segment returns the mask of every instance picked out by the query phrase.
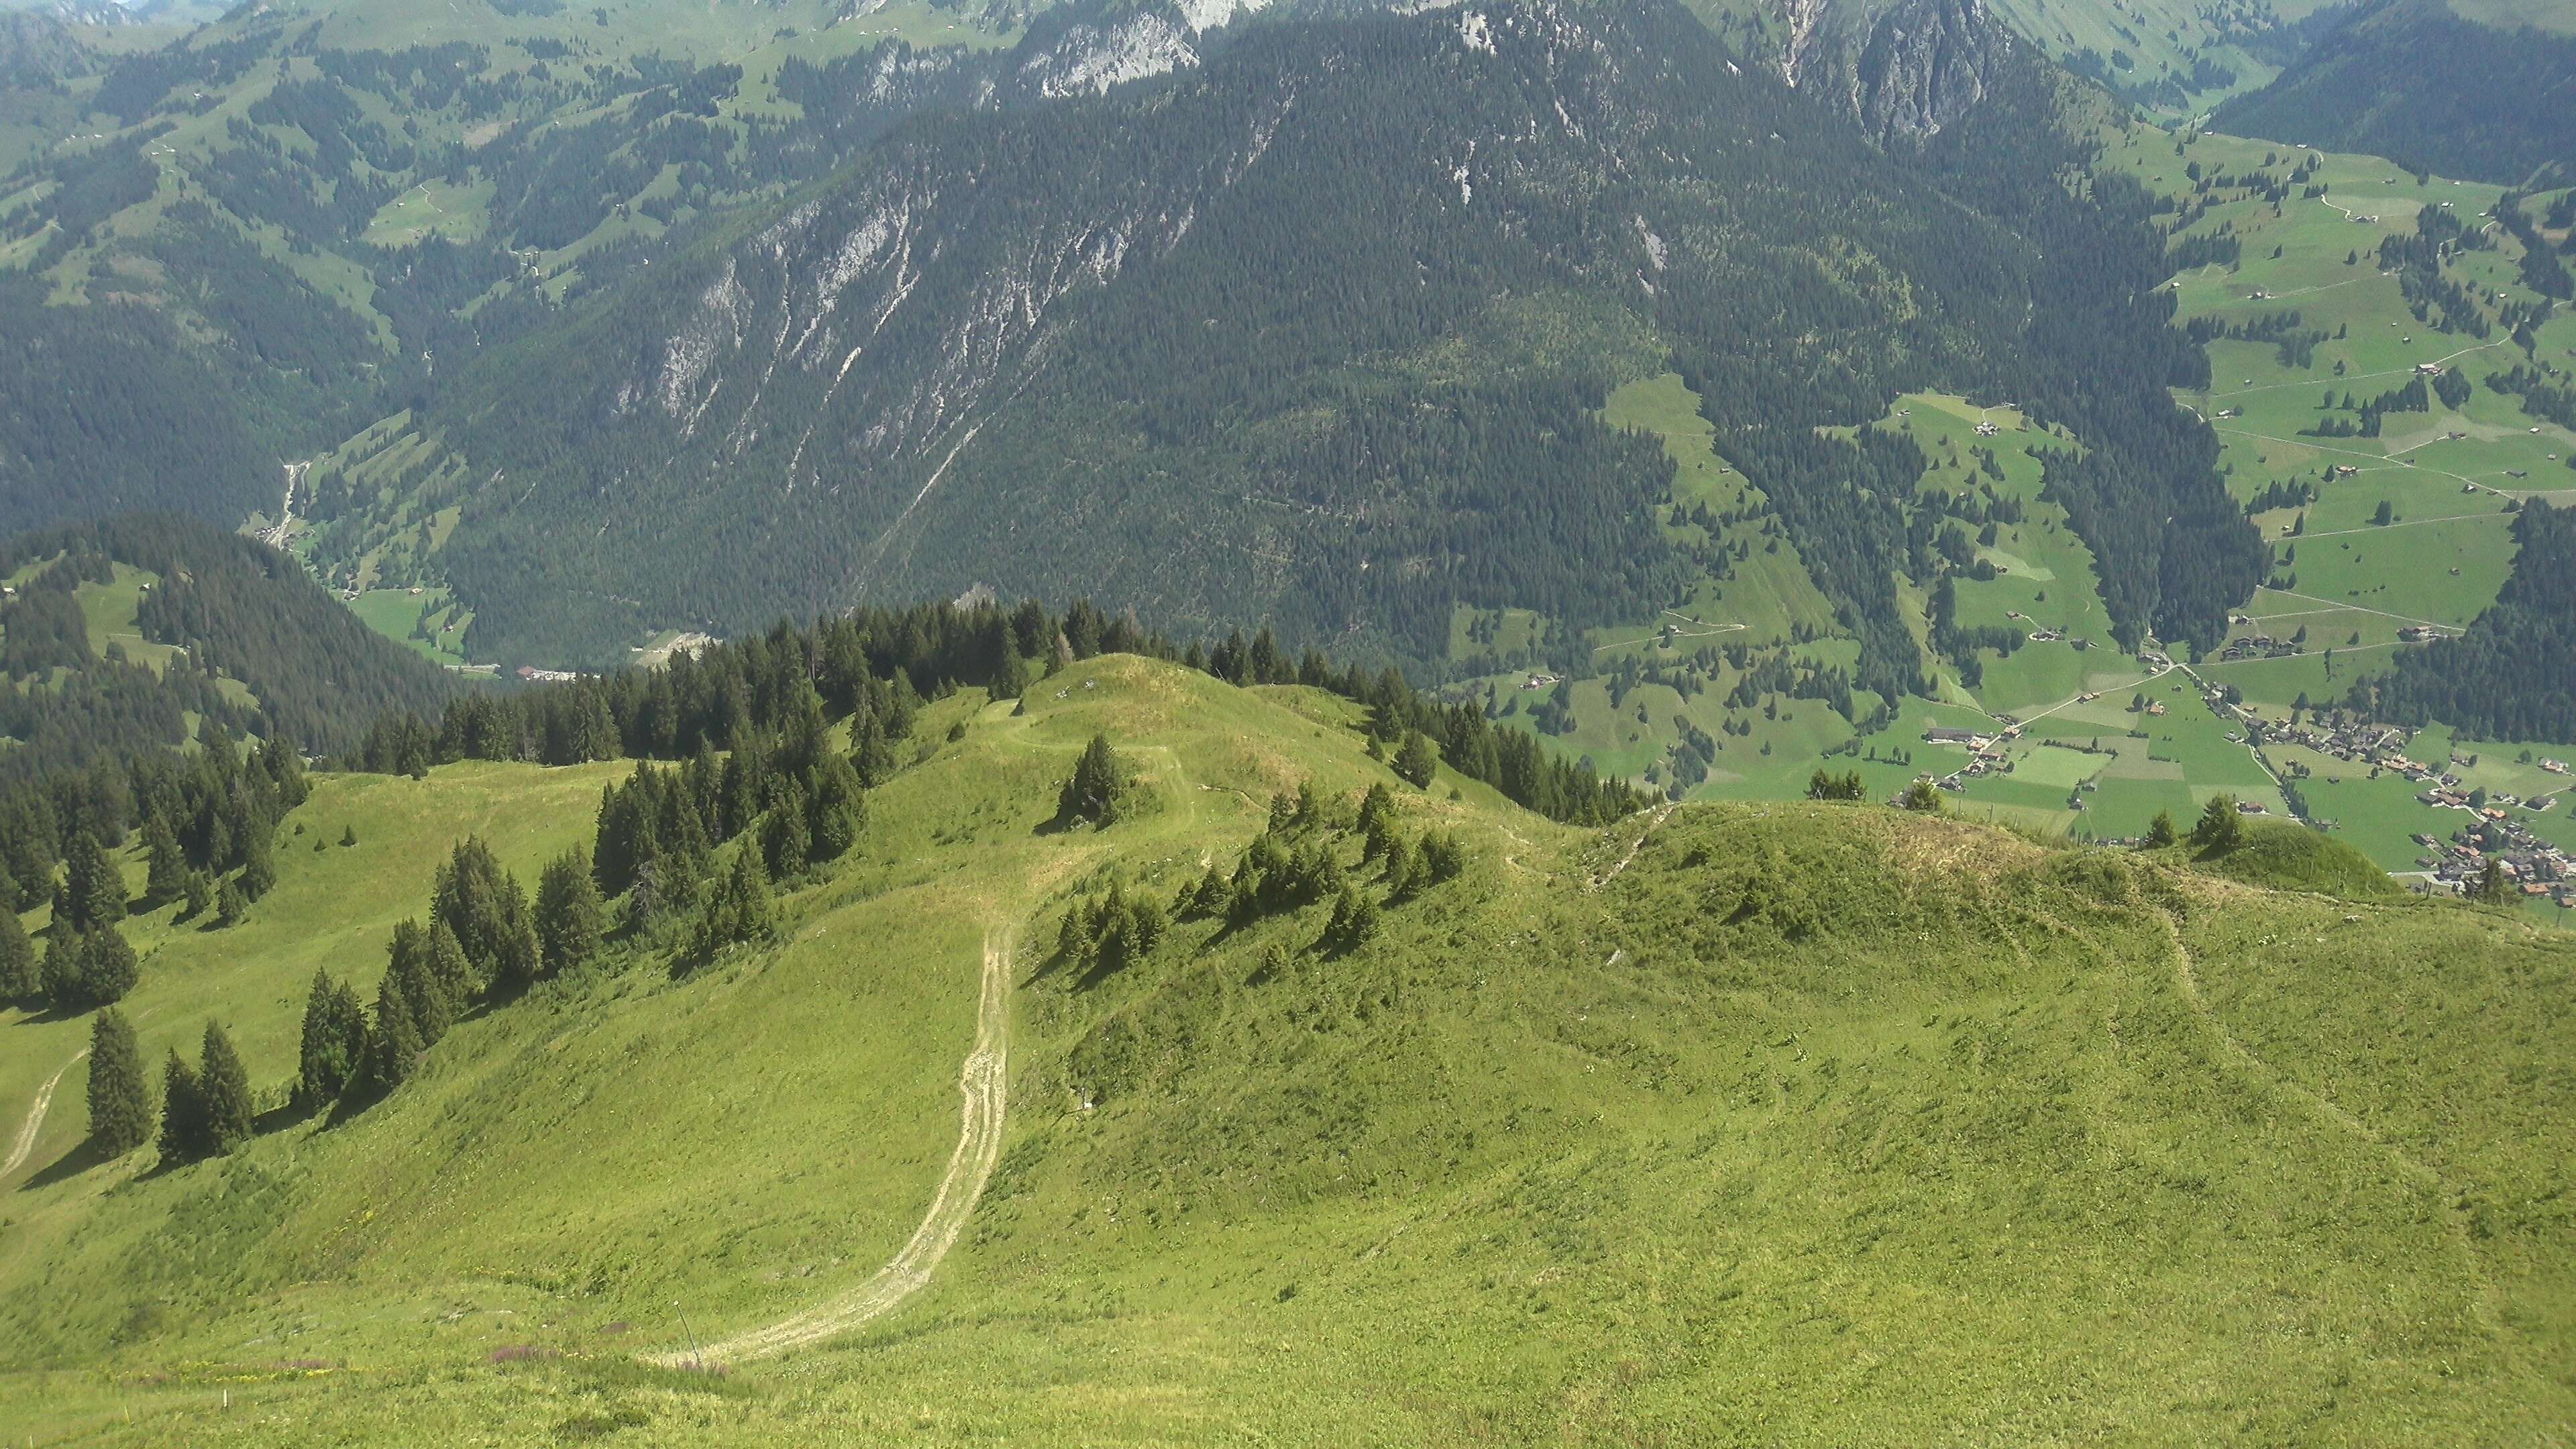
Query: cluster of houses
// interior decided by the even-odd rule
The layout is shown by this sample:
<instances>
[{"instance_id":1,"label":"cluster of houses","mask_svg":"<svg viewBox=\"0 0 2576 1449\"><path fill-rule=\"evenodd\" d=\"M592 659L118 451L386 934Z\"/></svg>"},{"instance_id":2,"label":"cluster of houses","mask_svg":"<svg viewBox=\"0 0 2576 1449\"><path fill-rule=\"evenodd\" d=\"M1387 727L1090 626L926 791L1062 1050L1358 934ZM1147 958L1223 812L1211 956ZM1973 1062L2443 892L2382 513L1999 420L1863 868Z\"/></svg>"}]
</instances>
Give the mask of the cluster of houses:
<instances>
[{"instance_id":1,"label":"cluster of houses","mask_svg":"<svg viewBox=\"0 0 2576 1449\"><path fill-rule=\"evenodd\" d=\"M2304 646L2291 640L2258 634L2229 639L2223 648L2220 657L2220 662L2256 659L2269 659L2299 656L2305 652Z\"/></svg>"},{"instance_id":2,"label":"cluster of houses","mask_svg":"<svg viewBox=\"0 0 2576 1449\"><path fill-rule=\"evenodd\" d=\"M1963 791L1968 778L2012 772L2013 765L2002 746L2019 735L2018 727L2008 727L1998 733L1946 727L1932 727L1925 730L1922 737L1926 743L1962 747L1970 752L1970 761L1958 770L1937 779L1938 788L1955 793Z\"/></svg>"},{"instance_id":3,"label":"cluster of houses","mask_svg":"<svg viewBox=\"0 0 2576 1449\"><path fill-rule=\"evenodd\" d=\"M2559 848L2542 841L2510 817L2506 808L2491 804L2475 812L2477 820L2444 841L2424 832L2410 837L2429 852L2416 863L2430 874L2437 889L2459 894L2476 885L2482 878L2488 857L2496 858L2504 875L2524 897L2548 897L2561 909L2576 910L2576 867ZM2471 808L2462 799L2457 808Z\"/></svg>"},{"instance_id":4,"label":"cluster of houses","mask_svg":"<svg viewBox=\"0 0 2576 1449\"><path fill-rule=\"evenodd\" d=\"M2382 725L2361 724L2333 728L2265 719L2243 711L2238 715L2247 730L2249 744L2299 745L2322 755L2350 763L2362 763L2399 773L2418 783L2435 777L2430 768L2408 759L2402 752L2410 736L2402 729Z\"/></svg>"}]
</instances>

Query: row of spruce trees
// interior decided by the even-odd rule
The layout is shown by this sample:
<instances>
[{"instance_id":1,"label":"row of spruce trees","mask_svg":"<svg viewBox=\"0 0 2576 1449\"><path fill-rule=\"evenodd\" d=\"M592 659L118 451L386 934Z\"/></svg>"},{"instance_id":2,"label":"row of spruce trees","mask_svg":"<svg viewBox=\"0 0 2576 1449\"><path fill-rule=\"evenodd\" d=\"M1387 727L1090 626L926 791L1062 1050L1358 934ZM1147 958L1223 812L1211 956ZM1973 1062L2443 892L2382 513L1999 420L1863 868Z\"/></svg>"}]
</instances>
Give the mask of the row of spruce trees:
<instances>
[{"instance_id":1,"label":"row of spruce trees","mask_svg":"<svg viewBox=\"0 0 2576 1449\"><path fill-rule=\"evenodd\" d=\"M1068 664L1108 652L1170 660L1238 685L1303 684L1368 705L1370 738L1411 778L1424 778L1435 761L1488 784L1524 807L1568 824L1605 824L1650 802L1636 788L1551 754L1525 731L1495 724L1475 703L1445 705L1416 692L1398 669L1336 665L1314 649L1292 659L1268 631L1183 646L1079 599L1058 616L1039 603L864 608L799 627L784 620L767 632L673 658L668 667L546 685L508 696L469 695L451 704L436 725L409 713L380 718L347 766L377 772L422 774L433 765L468 758L574 763L613 757L683 762L724 752L789 750L823 724L852 721L852 763L864 784L875 783L921 702L960 687L983 687L999 698L1015 697ZM808 804L835 783L807 780Z\"/></svg>"}]
</instances>

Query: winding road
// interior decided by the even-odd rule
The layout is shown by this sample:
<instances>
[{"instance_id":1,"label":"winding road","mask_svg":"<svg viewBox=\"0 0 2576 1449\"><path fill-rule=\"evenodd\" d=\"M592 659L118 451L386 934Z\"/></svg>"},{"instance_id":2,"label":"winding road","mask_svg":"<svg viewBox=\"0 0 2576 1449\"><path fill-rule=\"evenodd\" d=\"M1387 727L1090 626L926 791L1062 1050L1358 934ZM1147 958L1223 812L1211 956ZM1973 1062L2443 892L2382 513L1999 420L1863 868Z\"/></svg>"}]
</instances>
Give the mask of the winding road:
<instances>
[{"instance_id":1,"label":"winding road","mask_svg":"<svg viewBox=\"0 0 2576 1449\"><path fill-rule=\"evenodd\" d=\"M31 1155L44 1125L54 1093L63 1076L90 1054L86 1048L79 1052L45 1082L36 1094L28 1114L17 1135L5 1164L0 1164L0 1179L4 1179L19 1170Z\"/></svg>"},{"instance_id":2,"label":"winding road","mask_svg":"<svg viewBox=\"0 0 2576 1449\"><path fill-rule=\"evenodd\" d=\"M960 1139L928 1211L914 1235L895 1256L855 1290L770 1325L712 1342L695 1354L667 1354L656 1360L666 1366L687 1367L765 1357L841 1334L886 1313L928 1284L932 1273L961 1234L1000 1154L1006 1104L1009 968L1012 955L1009 934L989 931L985 939L976 1042L961 1071L962 1119Z\"/></svg>"}]
</instances>

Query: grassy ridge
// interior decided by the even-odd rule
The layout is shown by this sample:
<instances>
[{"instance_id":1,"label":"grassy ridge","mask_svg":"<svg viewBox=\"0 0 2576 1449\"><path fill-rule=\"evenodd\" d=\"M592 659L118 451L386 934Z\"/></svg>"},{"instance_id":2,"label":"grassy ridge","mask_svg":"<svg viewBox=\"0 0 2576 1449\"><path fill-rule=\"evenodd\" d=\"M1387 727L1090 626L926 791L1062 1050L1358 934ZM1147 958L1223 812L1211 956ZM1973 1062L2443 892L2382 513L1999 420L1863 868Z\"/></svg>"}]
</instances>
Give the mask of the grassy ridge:
<instances>
[{"instance_id":1,"label":"grassy ridge","mask_svg":"<svg viewBox=\"0 0 2576 1449\"><path fill-rule=\"evenodd\" d=\"M2567 1158L2570 945L2500 912L2268 893L2123 853L2048 851L1982 828L1859 806L1701 805L1590 836L1547 825L1450 776L1398 797L1405 830L1461 829L1474 857L1466 875L1389 909L1380 939L1349 952L1318 949L1323 908L1234 927L1189 920L1145 961L1087 986L1047 961L1055 914L1113 880L1166 896L1256 833L1270 793L1304 779L1345 802L1388 775L1358 749L1348 706L1301 689L1247 690L1114 656L1033 687L1026 714L966 693L926 712L917 762L874 795L871 830L853 861L785 901L790 943L678 979L647 961L560 983L457 1028L424 1077L346 1126L274 1130L234 1159L131 1180L128 1165L54 1175L8 1197L0 1242L1 1431L99 1442L481 1442L492 1434L703 1443L853 1436L914 1442L1324 1443L2044 1440L2370 1442L2531 1443L2576 1421L2564 1381L2574 1223L2555 1209ZM919 1299L842 1341L715 1379L638 1368L630 1354L685 1345L672 1301L710 1338L803 1309L860 1281L908 1234L952 1145L979 941L989 929L1018 942L1007 1152L961 1244ZM1142 817L1106 832L1047 833L1053 785L1094 729L1117 740L1146 785ZM471 789L590 790L590 775L488 765L384 784L428 800ZM357 867L375 837L354 852L286 853L267 921L318 913L309 874ZM161 960L136 998L151 1034L199 1011ZM530 805L514 866L587 811ZM255 1080L276 1082L282 1047L249 1032Z\"/></svg>"}]
</instances>

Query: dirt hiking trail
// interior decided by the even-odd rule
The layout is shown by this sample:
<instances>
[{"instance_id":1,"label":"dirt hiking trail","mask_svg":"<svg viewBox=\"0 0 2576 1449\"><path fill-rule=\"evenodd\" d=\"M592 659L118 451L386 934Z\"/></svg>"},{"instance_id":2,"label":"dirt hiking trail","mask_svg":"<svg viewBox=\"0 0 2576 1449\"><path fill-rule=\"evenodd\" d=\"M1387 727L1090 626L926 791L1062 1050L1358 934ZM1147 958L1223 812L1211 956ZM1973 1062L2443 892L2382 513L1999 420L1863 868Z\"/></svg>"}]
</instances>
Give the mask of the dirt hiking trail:
<instances>
[{"instance_id":1,"label":"dirt hiking trail","mask_svg":"<svg viewBox=\"0 0 2576 1449\"><path fill-rule=\"evenodd\" d=\"M856 1290L770 1325L705 1344L695 1358L716 1363L762 1358L841 1334L886 1313L927 1284L933 1271L961 1234L1000 1153L1006 1102L1009 970L1012 953L1008 933L989 932L985 938L975 1046L961 1069L962 1122L960 1139L928 1211L914 1235L896 1255ZM669 1354L657 1360L670 1366L692 1366L692 1354Z\"/></svg>"}]
</instances>

